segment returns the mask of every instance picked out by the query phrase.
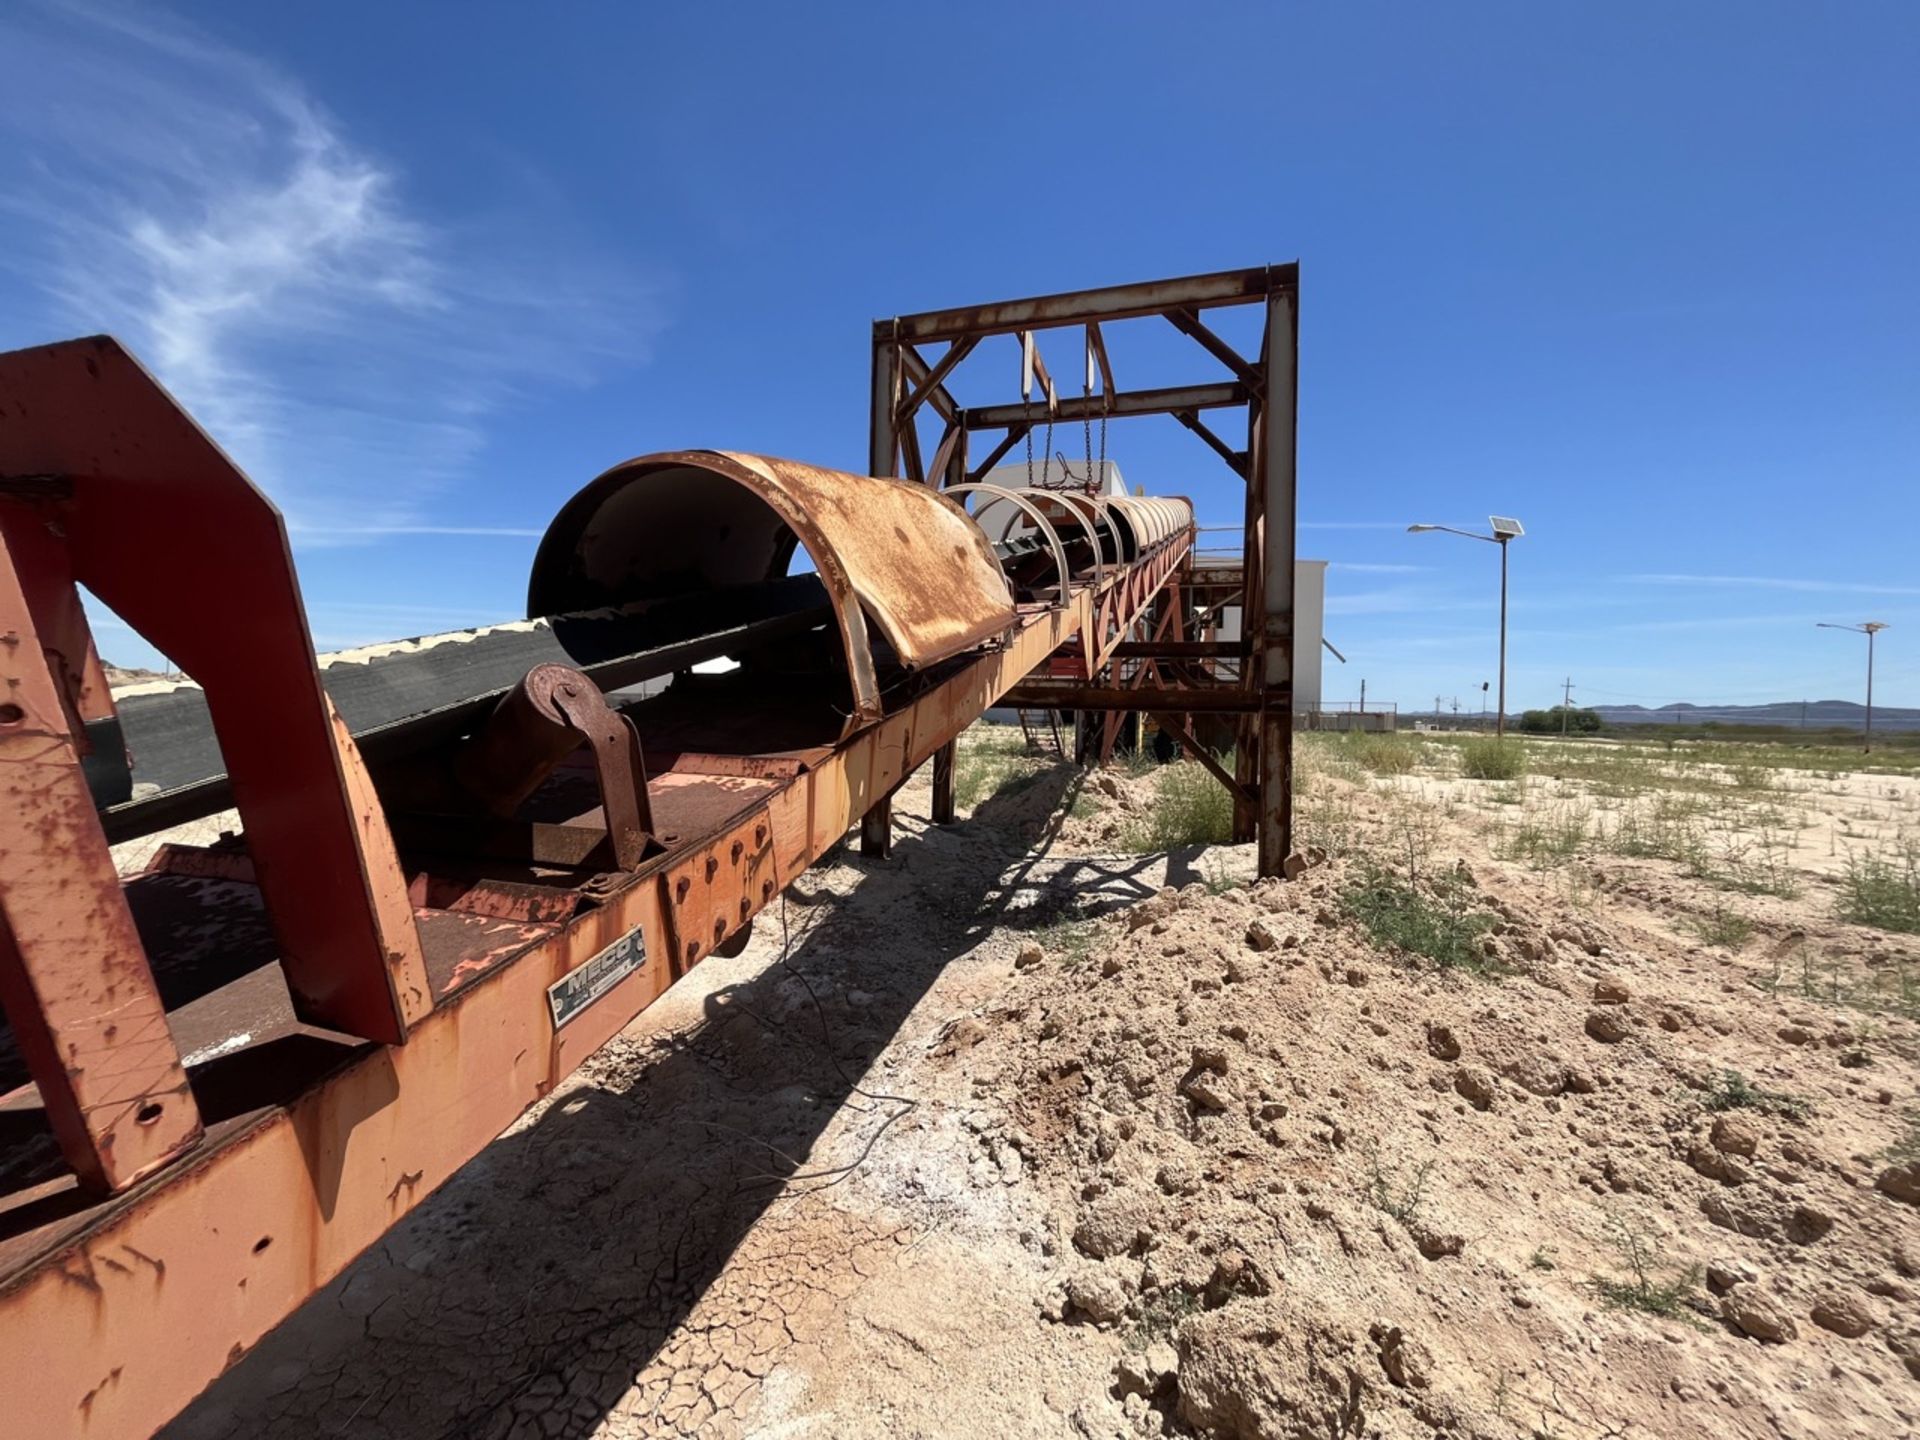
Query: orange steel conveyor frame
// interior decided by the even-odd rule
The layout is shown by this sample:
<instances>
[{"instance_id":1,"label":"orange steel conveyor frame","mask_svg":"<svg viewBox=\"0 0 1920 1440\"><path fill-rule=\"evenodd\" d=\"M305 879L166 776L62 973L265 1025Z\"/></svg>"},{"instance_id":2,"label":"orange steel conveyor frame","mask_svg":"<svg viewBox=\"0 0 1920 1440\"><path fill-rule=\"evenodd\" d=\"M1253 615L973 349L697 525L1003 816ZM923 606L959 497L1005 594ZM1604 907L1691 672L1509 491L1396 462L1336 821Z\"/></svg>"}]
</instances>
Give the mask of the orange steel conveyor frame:
<instances>
[{"instance_id":1,"label":"orange steel conveyor frame","mask_svg":"<svg viewBox=\"0 0 1920 1440\"><path fill-rule=\"evenodd\" d=\"M687 452L617 466L655 490L606 503L765 505L808 539L838 624L819 631L828 677L853 699L828 735L698 747L683 735L736 723L751 674L613 706L569 704L566 676L503 702L481 737L371 769L319 685L280 518L179 408L110 340L0 355L0 790L15 807L0 824L0 996L33 1082L0 1097L0 1140L29 1131L52 1137L11 1172L0 1156L0 1383L9 1434L100 1439L149 1435L711 951L741 939L753 916L1006 691L1074 641L1097 669L1191 557L1192 519L1047 526L1045 585L1001 581L995 553L957 504L923 488L750 457ZM164 846L146 873L118 885L78 764L108 703L75 586L89 586L204 683L247 833L243 845ZM202 923L237 915L268 945L178 1001L152 957L152 896L186 902ZM636 573L631 554L593 555L569 540L570 604ZM467 813L439 815L464 773L500 754L534 757ZM599 767L549 770L563 743L575 723ZM885 513L884 534L863 535L859 515ZM535 790L547 806L531 819L514 807ZM613 803L625 775L634 804Z\"/></svg>"}]
</instances>

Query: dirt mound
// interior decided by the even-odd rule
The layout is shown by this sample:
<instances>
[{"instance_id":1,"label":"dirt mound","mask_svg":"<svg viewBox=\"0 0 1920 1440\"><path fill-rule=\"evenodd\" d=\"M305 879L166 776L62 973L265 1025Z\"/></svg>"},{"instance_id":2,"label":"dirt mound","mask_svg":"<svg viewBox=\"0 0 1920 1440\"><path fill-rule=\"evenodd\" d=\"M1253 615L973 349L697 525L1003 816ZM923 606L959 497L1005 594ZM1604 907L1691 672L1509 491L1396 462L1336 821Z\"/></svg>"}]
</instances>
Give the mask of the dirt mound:
<instances>
[{"instance_id":1,"label":"dirt mound","mask_svg":"<svg viewBox=\"0 0 1920 1440\"><path fill-rule=\"evenodd\" d=\"M1909 1170L1873 1156L1898 1132L1889 1083L1913 1093L1906 1021L1867 1065L1849 1064L1850 1031L1737 986L1714 966L1633 949L1601 923L1552 915L1535 897L1480 896L1495 921L1485 944L1492 980L1383 955L1342 911L1347 872L1335 863L1301 881L1212 895L1200 884L1162 894L1108 921L1072 966L1037 972L1016 1024L989 1031L968 1057L976 1079L1005 1099L1047 1198L1063 1271L1043 1307L1049 1318L1121 1331L1132 1354L1115 1376L1136 1427L1226 1437L1383 1434L1907 1434L1920 1355L1914 1272L1920 1246Z\"/></svg>"}]
</instances>

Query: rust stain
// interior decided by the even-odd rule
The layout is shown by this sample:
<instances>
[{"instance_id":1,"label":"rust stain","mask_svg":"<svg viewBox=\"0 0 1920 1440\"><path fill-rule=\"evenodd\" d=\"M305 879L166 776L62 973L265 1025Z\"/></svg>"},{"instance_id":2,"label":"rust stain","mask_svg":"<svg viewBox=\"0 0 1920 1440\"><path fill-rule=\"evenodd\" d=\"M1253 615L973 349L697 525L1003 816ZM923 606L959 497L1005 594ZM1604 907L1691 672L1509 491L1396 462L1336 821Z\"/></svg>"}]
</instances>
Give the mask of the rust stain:
<instances>
[{"instance_id":1,"label":"rust stain","mask_svg":"<svg viewBox=\"0 0 1920 1440\"><path fill-rule=\"evenodd\" d=\"M83 1396L78 1405L82 1415L90 1418L92 1407L97 1396L111 1385L118 1383L124 1367L114 1366L103 1379Z\"/></svg>"}]
</instances>

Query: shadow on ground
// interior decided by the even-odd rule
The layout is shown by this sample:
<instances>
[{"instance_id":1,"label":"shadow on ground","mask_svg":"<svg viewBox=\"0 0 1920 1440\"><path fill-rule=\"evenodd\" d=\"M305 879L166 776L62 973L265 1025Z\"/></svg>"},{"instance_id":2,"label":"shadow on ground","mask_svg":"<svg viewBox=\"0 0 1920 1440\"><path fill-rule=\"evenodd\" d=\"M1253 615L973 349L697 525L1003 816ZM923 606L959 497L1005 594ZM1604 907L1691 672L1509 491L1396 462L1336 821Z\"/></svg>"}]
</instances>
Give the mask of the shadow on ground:
<instances>
[{"instance_id":1,"label":"shadow on ground","mask_svg":"<svg viewBox=\"0 0 1920 1440\"><path fill-rule=\"evenodd\" d=\"M582 1067L582 1081L530 1124L495 1143L244 1359L163 1433L171 1440L248 1436L475 1437L723 1433L819 1310L872 1270L862 1257L896 1239L830 1206L795 1204L794 1194L826 1183L901 1107L856 1092L881 1054L943 971L999 926L1040 927L1127 904L1153 891L1152 861L1048 860L1059 819L1083 773L1062 764L1013 795L989 797L963 825L939 828L899 810L894 855L879 862L832 854L761 917L763 936L737 965L760 968L707 996L700 1016L668 1028L642 1021ZM862 871L850 897L834 896L825 882L849 878L839 866ZM810 1234L799 1244L788 1219L805 1207ZM1025 842L1035 816L1047 817L1037 846ZM778 962L782 917L790 934L785 966Z\"/></svg>"}]
</instances>

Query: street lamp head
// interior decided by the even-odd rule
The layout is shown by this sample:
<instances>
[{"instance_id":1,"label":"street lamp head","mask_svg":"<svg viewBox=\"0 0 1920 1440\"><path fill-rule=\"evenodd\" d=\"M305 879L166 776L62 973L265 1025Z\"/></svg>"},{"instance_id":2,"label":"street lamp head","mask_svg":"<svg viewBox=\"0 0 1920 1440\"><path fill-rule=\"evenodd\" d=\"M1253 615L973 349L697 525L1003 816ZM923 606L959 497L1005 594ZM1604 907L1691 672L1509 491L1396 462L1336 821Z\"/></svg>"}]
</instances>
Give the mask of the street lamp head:
<instances>
[{"instance_id":1,"label":"street lamp head","mask_svg":"<svg viewBox=\"0 0 1920 1440\"><path fill-rule=\"evenodd\" d=\"M1436 525L1430 524L1410 524L1407 528L1409 533L1421 533L1434 531L1440 528Z\"/></svg>"}]
</instances>

